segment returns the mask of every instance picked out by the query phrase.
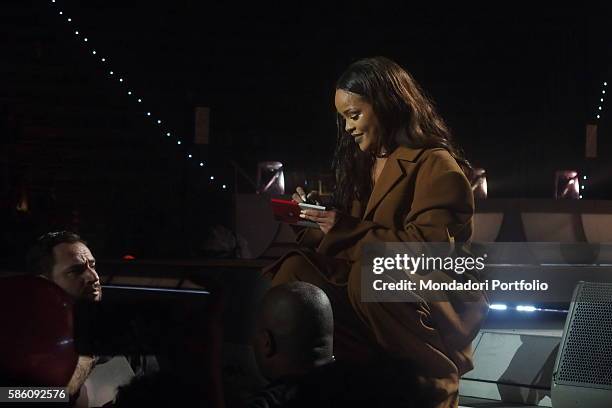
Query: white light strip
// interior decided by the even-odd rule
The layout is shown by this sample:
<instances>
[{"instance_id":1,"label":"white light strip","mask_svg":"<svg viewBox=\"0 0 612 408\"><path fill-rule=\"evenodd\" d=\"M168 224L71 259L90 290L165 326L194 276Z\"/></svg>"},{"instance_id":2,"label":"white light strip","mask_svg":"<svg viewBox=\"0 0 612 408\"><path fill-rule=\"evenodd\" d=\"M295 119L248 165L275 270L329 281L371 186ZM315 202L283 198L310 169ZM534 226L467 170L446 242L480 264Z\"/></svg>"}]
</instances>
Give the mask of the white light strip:
<instances>
[{"instance_id":1,"label":"white light strip","mask_svg":"<svg viewBox=\"0 0 612 408\"><path fill-rule=\"evenodd\" d=\"M68 23L72 23L72 17L67 17L62 20ZM89 50L92 55L96 55L98 50ZM126 82L125 78L119 78L119 82L123 83ZM81 33L75 29L74 34L78 36ZM104 57L100 59L102 63L106 63L106 59ZM63 16L64 14L63 10L58 11L59 15ZM88 42L88 37L84 37L82 42ZM137 98L137 103L142 103L142 98ZM158 125L162 123L161 119L157 119L156 121ZM225 190L227 189L227 185L222 184L222 189ZM51 0L51 6L55 5L56 0ZM131 90L126 93L131 97L133 93ZM146 116L151 116L151 112L146 112ZM165 136L171 136L171 132L167 132ZM176 145L181 145L182 143L179 139ZM200 161L200 167L204 167L204 163ZM210 180L215 180L215 176L210 176ZM112 76L114 75L114 71L110 71L110 75ZM188 158L192 158L192 154L189 154ZM604 87L606 84L604 82ZM605 91L602 92L605 93Z\"/></svg>"}]
</instances>

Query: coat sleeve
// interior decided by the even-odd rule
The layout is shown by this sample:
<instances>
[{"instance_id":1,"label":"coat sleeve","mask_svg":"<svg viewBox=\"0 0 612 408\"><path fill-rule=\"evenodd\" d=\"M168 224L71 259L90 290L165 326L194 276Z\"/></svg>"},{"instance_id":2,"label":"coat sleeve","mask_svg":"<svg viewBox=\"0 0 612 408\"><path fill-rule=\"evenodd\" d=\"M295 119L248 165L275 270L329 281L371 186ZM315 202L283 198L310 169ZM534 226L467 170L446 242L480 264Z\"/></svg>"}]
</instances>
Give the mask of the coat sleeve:
<instances>
[{"instance_id":1,"label":"coat sleeve","mask_svg":"<svg viewBox=\"0 0 612 408\"><path fill-rule=\"evenodd\" d=\"M458 233L466 228L471 228L471 220L474 210L474 201L470 185L457 163L446 151L434 151L424 158L415 178L412 206L406 215L400 215L404 224L398 228L389 228L372 221L364 220L344 214L340 215L338 222L323 238L318 248L318 252L331 256L336 256L342 252L343 256L353 261L360 261L364 244L379 242L451 242Z\"/></svg>"}]
</instances>

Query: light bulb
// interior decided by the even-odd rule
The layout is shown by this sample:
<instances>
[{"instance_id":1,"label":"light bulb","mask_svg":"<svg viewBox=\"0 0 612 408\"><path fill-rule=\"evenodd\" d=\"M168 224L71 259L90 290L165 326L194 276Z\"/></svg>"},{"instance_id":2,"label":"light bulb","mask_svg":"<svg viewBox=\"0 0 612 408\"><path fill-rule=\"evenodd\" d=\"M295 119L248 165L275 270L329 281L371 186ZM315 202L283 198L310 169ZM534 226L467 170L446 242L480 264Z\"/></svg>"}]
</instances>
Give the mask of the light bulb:
<instances>
[{"instance_id":1,"label":"light bulb","mask_svg":"<svg viewBox=\"0 0 612 408\"><path fill-rule=\"evenodd\" d=\"M79 35L79 31L75 31L75 35Z\"/></svg>"},{"instance_id":2,"label":"light bulb","mask_svg":"<svg viewBox=\"0 0 612 408\"><path fill-rule=\"evenodd\" d=\"M170 137L171 135L170 131L169 133L168 131L166 134L167 137Z\"/></svg>"},{"instance_id":3,"label":"light bulb","mask_svg":"<svg viewBox=\"0 0 612 408\"><path fill-rule=\"evenodd\" d=\"M190 154L189 153L188 158L192 158L192 155Z\"/></svg>"},{"instance_id":4,"label":"light bulb","mask_svg":"<svg viewBox=\"0 0 612 408\"><path fill-rule=\"evenodd\" d=\"M107 60L105 58L101 58L101 61L104 62Z\"/></svg>"},{"instance_id":5,"label":"light bulb","mask_svg":"<svg viewBox=\"0 0 612 408\"><path fill-rule=\"evenodd\" d=\"M61 11L60 10L59 15L62 15L64 13Z\"/></svg>"},{"instance_id":6,"label":"light bulb","mask_svg":"<svg viewBox=\"0 0 612 408\"><path fill-rule=\"evenodd\" d=\"M128 95L131 95L133 93L130 91L128 91Z\"/></svg>"},{"instance_id":7,"label":"light bulb","mask_svg":"<svg viewBox=\"0 0 612 408\"><path fill-rule=\"evenodd\" d=\"M123 78L120 78L119 81L122 82L123 82Z\"/></svg>"},{"instance_id":8,"label":"light bulb","mask_svg":"<svg viewBox=\"0 0 612 408\"><path fill-rule=\"evenodd\" d=\"M157 123L160 124L161 124L161 120L157 120Z\"/></svg>"},{"instance_id":9,"label":"light bulb","mask_svg":"<svg viewBox=\"0 0 612 408\"><path fill-rule=\"evenodd\" d=\"M224 189L226 189L226 185L225 184L221 187Z\"/></svg>"},{"instance_id":10,"label":"light bulb","mask_svg":"<svg viewBox=\"0 0 612 408\"><path fill-rule=\"evenodd\" d=\"M176 144L181 145L181 141L180 140L176 142L178 143Z\"/></svg>"},{"instance_id":11,"label":"light bulb","mask_svg":"<svg viewBox=\"0 0 612 408\"><path fill-rule=\"evenodd\" d=\"M72 21L71 18L68 18L67 21L70 22Z\"/></svg>"},{"instance_id":12,"label":"light bulb","mask_svg":"<svg viewBox=\"0 0 612 408\"><path fill-rule=\"evenodd\" d=\"M210 176L210 180L214 180L214 176Z\"/></svg>"},{"instance_id":13,"label":"light bulb","mask_svg":"<svg viewBox=\"0 0 612 408\"><path fill-rule=\"evenodd\" d=\"M95 55L96 53L95 49L94 51L93 49L92 54Z\"/></svg>"},{"instance_id":14,"label":"light bulb","mask_svg":"<svg viewBox=\"0 0 612 408\"><path fill-rule=\"evenodd\" d=\"M84 38L84 41L87 42L88 40L88 38Z\"/></svg>"},{"instance_id":15,"label":"light bulb","mask_svg":"<svg viewBox=\"0 0 612 408\"><path fill-rule=\"evenodd\" d=\"M146 115L149 116L152 114L149 112L147 112Z\"/></svg>"},{"instance_id":16,"label":"light bulb","mask_svg":"<svg viewBox=\"0 0 612 408\"><path fill-rule=\"evenodd\" d=\"M202 162L200 162L200 167L203 167L204 165L204 163Z\"/></svg>"}]
</instances>

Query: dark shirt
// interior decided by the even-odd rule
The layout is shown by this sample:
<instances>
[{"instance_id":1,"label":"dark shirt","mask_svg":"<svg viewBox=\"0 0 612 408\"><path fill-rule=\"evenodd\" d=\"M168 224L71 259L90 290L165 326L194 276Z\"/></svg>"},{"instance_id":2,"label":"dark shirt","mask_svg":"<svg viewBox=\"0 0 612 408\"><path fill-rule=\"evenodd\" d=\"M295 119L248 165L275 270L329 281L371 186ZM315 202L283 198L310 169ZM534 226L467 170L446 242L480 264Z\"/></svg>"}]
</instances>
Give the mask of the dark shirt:
<instances>
[{"instance_id":1,"label":"dark shirt","mask_svg":"<svg viewBox=\"0 0 612 408\"><path fill-rule=\"evenodd\" d=\"M363 407L413 407L426 408L428 399L424 390L419 387L415 371L409 362L387 360L366 364L351 364L338 362L332 363L319 367L304 375L283 377L273 382L250 398L247 404L247 408L275 408L336 407L340 406Z\"/></svg>"}]
</instances>

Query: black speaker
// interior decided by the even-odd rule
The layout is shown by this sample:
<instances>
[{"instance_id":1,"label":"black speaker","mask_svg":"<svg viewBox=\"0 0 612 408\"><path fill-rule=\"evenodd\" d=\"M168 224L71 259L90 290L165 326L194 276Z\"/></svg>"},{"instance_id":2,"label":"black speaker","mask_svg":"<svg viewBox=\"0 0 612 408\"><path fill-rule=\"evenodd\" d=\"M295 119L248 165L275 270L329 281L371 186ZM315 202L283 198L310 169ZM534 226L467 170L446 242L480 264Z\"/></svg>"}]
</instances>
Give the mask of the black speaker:
<instances>
[{"instance_id":1,"label":"black speaker","mask_svg":"<svg viewBox=\"0 0 612 408\"><path fill-rule=\"evenodd\" d=\"M612 407L612 283L580 282L575 288L553 373L552 390L551 394L553 407L558 408L605 408Z\"/></svg>"}]
</instances>

